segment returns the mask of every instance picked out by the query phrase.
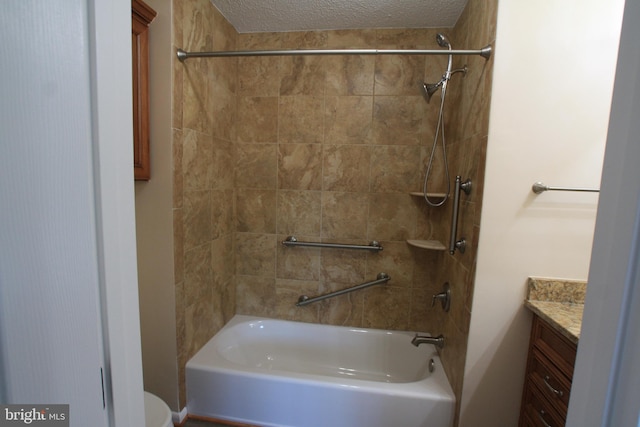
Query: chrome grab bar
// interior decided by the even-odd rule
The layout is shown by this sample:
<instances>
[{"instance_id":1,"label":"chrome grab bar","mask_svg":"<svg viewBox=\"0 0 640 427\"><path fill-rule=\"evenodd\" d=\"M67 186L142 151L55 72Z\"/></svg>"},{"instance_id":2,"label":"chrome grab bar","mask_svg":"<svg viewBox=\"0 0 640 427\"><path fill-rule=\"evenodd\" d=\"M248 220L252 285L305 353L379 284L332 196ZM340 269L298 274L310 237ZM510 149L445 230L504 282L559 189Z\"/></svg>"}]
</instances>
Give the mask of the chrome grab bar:
<instances>
[{"instance_id":1,"label":"chrome grab bar","mask_svg":"<svg viewBox=\"0 0 640 427\"><path fill-rule=\"evenodd\" d=\"M464 253L466 248L466 241L464 237L459 240L456 240L459 209L460 194L460 190L464 191L467 195L471 192L472 186L471 180L466 180L465 182L461 182L461 177L456 175L452 216L452 220L449 249L449 252L452 256L457 248L462 253Z\"/></svg>"},{"instance_id":2,"label":"chrome grab bar","mask_svg":"<svg viewBox=\"0 0 640 427\"><path fill-rule=\"evenodd\" d=\"M316 247L325 248L348 249L379 251L383 250L382 246L379 242L374 240L368 245L356 245L336 243L310 242L298 241L295 236L288 236L282 243L283 245L288 246L297 246Z\"/></svg>"},{"instance_id":3,"label":"chrome grab bar","mask_svg":"<svg viewBox=\"0 0 640 427\"><path fill-rule=\"evenodd\" d=\"M377 276L376 280L364 283L348 288L311 298L305 295L300 296L296 305L298 307L302 306L326 299L330 298L362 289L379 284L381 284L389 281L390 277L385 273L380 272Z\"/></svg>"},{"instance_id":4,"label":"chrome grab bar","mask_svg":"<svg viewBox=\"0 0 640 427\"><path fill-rule=\"evenodd\" d=\"M554 187L548 186L541 182L537 182L532 185L532 191L536 194L540 194L546 191L561 191L584 192L593 192L597 193L601 190L597 189L582 188L564 187Z\"/></svg>"}]
</instances>

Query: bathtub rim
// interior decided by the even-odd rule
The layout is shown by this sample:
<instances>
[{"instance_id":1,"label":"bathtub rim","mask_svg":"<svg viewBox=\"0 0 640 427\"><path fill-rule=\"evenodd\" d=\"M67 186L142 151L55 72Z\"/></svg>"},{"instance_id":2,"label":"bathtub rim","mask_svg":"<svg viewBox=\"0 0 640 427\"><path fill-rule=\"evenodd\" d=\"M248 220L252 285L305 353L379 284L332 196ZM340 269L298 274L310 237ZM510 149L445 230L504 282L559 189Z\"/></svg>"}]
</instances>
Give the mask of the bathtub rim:
<instances>
[{"instance_id":1,"label":"bathtub rim","mask_svg":"<svg viewBox=\"0 0 640 427\"><path fill-rule=\"evenodd\" d=\"M276 379L293 383L307 384L319 382L331 387L341 388L346 387L355 388L365 391L379 391L397 396L416 397L423 397L427 395L436 400L451 400L455 403L455 395L449 382L440 358L434 346L429 346L429 357L433 359L435 368L433 372L421 380L410 382L385 382L345 377L340 377L281 370L268 370L246 365L241 365L230 361L216 351L215 342L216 336L226 330L245 323L262 321L294 323L309 327L323 327L352 330L396 333L406 335L410 338L416 333L409 331L329 325L247 315L236 314L193 356L186 362L185 373L191 370L196 370L229 375L267 379Z\"/></svg>"}]
</instances>

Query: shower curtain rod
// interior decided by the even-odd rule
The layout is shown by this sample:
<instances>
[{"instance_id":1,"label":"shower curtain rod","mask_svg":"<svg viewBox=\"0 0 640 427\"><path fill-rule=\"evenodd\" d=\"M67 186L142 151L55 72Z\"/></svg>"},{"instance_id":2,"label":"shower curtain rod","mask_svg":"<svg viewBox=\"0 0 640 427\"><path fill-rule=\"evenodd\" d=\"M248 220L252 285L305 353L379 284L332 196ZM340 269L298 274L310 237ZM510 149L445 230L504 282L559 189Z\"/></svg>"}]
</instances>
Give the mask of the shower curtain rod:
<instances>
[{"instance_id":1,"label":"shower curtain rod","mask_svg":"<svg viewBox=\"0 0 640 427\"><path fill-rule=\"evenodd\" d=\"M206 57L233 57L256 56L282 56L305 55L479 55L486 59L490 59L492 52L492 48L490 44L479 50L401 50L367 49L340 49L336 50L310 49L300 49L282 50L228 51L196 52L187 52L181 49L177 49L177 57L182 62L189 58Z\"/></svg>"}]
</instances>

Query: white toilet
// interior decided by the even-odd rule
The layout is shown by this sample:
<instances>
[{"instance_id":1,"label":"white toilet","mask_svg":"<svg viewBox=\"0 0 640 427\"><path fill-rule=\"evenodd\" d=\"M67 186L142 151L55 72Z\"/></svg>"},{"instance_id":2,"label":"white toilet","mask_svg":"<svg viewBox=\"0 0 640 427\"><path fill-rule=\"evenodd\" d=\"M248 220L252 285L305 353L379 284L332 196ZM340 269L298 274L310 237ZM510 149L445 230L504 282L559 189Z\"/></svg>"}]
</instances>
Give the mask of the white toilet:
<instances>
[{"instance_id":1,"label":"white toilet","mask_svg":"<svg viewBox=\"0 0 640 427\"><path fill-rule=\"evenodd\" d=\"M173 427L171 416L171 412L167 404L158 397L150 393L145 391L144 394L145 422L146 427Z\"/></svg>"}]
</instances>

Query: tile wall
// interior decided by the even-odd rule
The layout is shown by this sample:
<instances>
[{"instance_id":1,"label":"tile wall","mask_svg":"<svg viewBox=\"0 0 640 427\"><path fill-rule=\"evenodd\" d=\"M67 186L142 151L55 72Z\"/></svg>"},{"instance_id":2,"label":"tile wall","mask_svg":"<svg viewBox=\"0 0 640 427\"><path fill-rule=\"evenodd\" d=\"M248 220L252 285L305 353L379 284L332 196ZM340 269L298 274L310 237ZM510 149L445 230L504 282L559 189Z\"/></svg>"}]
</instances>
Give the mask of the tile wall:
<instances>
[{"instance_id":1,"label":"tile wall","mask_svg":"<svg viewBox=\"0 0 640 427\"><path fill-rule=\"evenodd\" d=\"M331 324L407 330L425 322L428 310L424 303L426 277L431 253L409 247L405 240L445 235L446 229L430 222L425 213L424 202L408 193L420 190L428 142L435 129L438 104L426 104L419 90L424 78L439 79L447 58L428 61L425 56L240 57L238 71L238 136L235 152L237 313ZM303 48L318 49L359 48L436 48L435 30L363 30L238 35L238 50ZM379 253L328 249L283 247L279 242L294 234L299 240L364 244L377 239L385 248ZM318 295L375 279L379 272L388 273L392 280L387 284L299 308L294 305L301 294Z\"/></svg>"},{"instance_id":2,"label":"tile wall","mask_svg":"<svg viewBox=\"0 0 640 427\"><path fill-rule=\"evenodd\" d=\"M461 203L460 232L470 244L465 255L417 249L406 244L407 239L436 239L447 245L452 203L432 209L410 192L420 192L437 121L440 96L438 92L428 105L419 91L423 81L437 82L446 68L447 56L295 56L190 60L184 64L174 61L174 220L179 363L182 379L184 362L235 313L339 325L418 330L444 334L448 342L441 355L456 394L460 396L470 313L488 125L491 72L491 62L478 57L454 57L454 68L468 64L468 75L455 74L448 89L445 113L447 145L452 182L456 174L474 181L474 192ZM435 41L436 30L368 30L238 34L206 0L174 1L174 46L189 50L320 48L440 49ZM470 1L455 29L443 29L455 48L478 48L494 41L497 1ZM279 243L290 234L302 240L364 244L377 239L385 247L381 253L311 248L286 248ZM299 296L325 293L374 279L380 271L392 276L389 283L299 308L294 305ZM445 315L438 306L431 308L431 298L447 280L453 289L452 311ZM443 191L441 159L437 157L430 191Z\"/></svg>"},{"instance_id":3,"label":"tile wall","mask_svg":"<svg viewBox=\"0 0 640 427\"><path fill-rule=\"evenodd\" d=\"M184 367L189 358L199 350L235 313L234 247L234 201L233 152L236 135L236 89L237 61L224 59L191 59L184 65L174 58L173 83L173 189L174 211L174 251L180 407L185 407ZM193 51L234 50L237 33L208 0L173 0L173 47Z\"/></svg>"}]
</instances>

